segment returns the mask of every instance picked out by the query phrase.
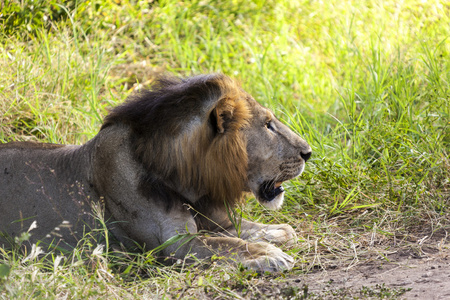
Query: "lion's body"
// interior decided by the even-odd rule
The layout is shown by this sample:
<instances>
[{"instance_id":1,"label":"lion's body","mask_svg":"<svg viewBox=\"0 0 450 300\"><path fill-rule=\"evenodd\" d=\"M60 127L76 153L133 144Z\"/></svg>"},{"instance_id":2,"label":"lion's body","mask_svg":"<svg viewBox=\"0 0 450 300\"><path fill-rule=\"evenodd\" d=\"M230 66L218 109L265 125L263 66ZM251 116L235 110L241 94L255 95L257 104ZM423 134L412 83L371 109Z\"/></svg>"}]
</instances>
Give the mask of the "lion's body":
<instances>
[{"instance_id":1,"label":"lion's body","mask_svg":"<svg viewBox=\"0 0 450 300\"><path fill-rule=\"evenodd\" d=\"M0 183L0 231L6 232L9 236L14 237L28 230L33 221L37 221L38 229L33 231L31 242L35 242L40 239L50 243L50 238L45 239L46 235L63 234L68 243L76 246L76 237L69 233L80 229L82 233L84 223L93 224L92 215L90 211L91 207L88 198L94 199L98 198L94 190L90 187L88 179L91 173L89 151L85 151L90 146L47 146L46 144L15 143L0 145L0 164L1 168ZM0 237L0 241L5 241L5 238Z\"/></svg>"},{"instance_id":2,"label":"lion's body","mask_svg":"<svg viewBox=\"0 0 450 300\"><path fill-rule=\"evenodd\" d=\"M276 244L294 244L295 233L289 225L264 225L243 220L239 239L225 209L240 201L243 192L251 191L261 203L271 208L280 207L283 195L280 183L301 173L310 154L309 146L277 120L230 79L221 75L197 76L186 80L164 80L152 91L137 97L112 111L97 136L83 146L63 146L42 144L16 143L0 145L0 231L11 237L17 236L28 229L32 222L37 221L37 228L32 230L31 243L51 244L66 248L74 247L85 232L89 232L96 226L93 207L104 207L106 221L114 236L127 247L134 247L136 242L145 249L155 248L177 234L196 233L202 230L221 232L220 236L200 236L182 241L162 250L163 256L173 253L181 259L191 252L200 258L209 257L214 253L227 254L246 265L259 270L275 271L292 267L293 260L277 248L264 241L270 241ZM4 238L0 238L0 245L9 242Z\"/></svg>"}]
</instances>

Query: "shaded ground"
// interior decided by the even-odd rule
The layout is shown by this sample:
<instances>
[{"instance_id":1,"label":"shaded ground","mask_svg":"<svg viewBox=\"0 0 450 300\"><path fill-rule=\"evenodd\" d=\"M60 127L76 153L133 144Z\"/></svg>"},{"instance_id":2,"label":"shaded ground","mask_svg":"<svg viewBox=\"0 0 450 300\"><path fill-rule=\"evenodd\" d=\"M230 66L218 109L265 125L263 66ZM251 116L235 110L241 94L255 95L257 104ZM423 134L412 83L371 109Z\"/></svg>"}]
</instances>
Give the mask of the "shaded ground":
<instances>
[{"instance_id":1,"label":"shaded ground","mask_svg":"<svg viewBox=\"0 0 450 300\"><path fill-rule=\"evenodd\" d=\"M304 299L428 299L450 299L450 251L447 249L436 254L419 258L397 254L387 258L392 262L378 260L358 264L354 267L338 269L327 271L319 271L295 278L291 278L280 284L275 281L269 282L263 287L259 287L257 292L253 291L252 295L241 295L245 298Z\"/></svg>"},{"instance_id":2,"label":"shaded ground","mask_svg":"<svg viewBox=\"0 0 450 300\"><path fill-rule=\"evenodd\" d=\"M450 299L450 245L446 242L446 237L442 239L434 239L426 244L420 244L414 243L408 246L390 248L388 253L378 254L373 252L365 257L342 263L338 266L330 261L324 263L322 269L312 270L299 277L289 277L282 280L267 280L266 284L257 286L252 292L241 294L243 298L256 299L386 299Z\"/></svg>"},{"instance_id":3,"label":"shaded ground","mask_svg":"<svg viewBox=\"0 0 450 300\"><path fill-rule=\"evenodd\" d=\"M360 297L390 298L417 299L450 299L450 250L443 251L423 257L416 257L403 253L397 253L386 257L391 262L378 260L360 264L354 267L329 271L324 271L304 276L299 282L308 285L308 293L332 299L340 294L344 295Z\"/></svg>"}]
</instances>

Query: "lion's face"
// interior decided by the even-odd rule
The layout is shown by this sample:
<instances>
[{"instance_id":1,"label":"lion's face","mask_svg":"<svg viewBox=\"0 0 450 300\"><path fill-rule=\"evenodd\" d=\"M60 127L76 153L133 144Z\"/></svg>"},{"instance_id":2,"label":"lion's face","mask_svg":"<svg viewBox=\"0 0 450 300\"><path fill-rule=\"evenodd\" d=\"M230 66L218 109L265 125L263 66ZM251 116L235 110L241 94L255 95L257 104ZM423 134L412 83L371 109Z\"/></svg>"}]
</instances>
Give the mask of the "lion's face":
<instances>
[{"instance_id":1,"label":"lion's face","mask_svg":"<svg viewBox=\"0 0 450 300\"><path fill-rule=\"evenodd\" d=\"M305 165L311 154L311 149L307 142L302 139L277 119L275 117L272 112L258 104L256 101L250 98L248 100L252 116L249 126L243 129L243 133L247 142L248 168L248 188L255 196L260 203L270 209L277 209L282 205L284 198L284 191L282 183L299 175L303 172Z\"/></svg>"}]
</instances>

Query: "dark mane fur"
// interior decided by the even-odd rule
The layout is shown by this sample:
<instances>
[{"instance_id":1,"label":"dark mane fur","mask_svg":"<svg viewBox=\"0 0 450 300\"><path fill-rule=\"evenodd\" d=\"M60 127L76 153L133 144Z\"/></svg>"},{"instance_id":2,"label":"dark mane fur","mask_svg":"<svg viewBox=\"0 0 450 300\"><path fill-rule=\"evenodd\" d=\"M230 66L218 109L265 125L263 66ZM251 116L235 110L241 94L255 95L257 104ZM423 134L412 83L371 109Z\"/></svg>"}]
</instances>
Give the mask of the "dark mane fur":
<instances>
[{"instance_id":1,"label":"dark mane fur","mask_svg":"<svg viewBox=\"0 0 450 300\"><path fill-rule=\"evenodd\" d=\"M201 112L204 106L203 102L211 99L218 98L221 94L221 90L217 82L223 75L201 75L184 79L168 76L160 78L152 85L150 90L143 90L131 97L123 104L113 109L105 119L102 129L112 124L121 123L131 126L136 133L141 134L163 130L168 134L177 134L186 118L192 118L187 112L196 111Z\"/></svg>"},{"instance_id":2,"label":"dark mane fur","mask_svg":"<svg viewBox=\"0 0 450 300\"><path fill-rule=\"evenodd\" d=\"M246 145L239 131L241 127L246 126L250 115L246 100L248 96L232 79L220 74L197 76L185 79L166 77L159 79L149 90L145 90L130 98L123 104L113 109L105 119L102 129L117 124L122 124L131 128L131 145L136 159L143 164L147 171L146 175L141 178L140 187L141 193L147 197L159 199L171 207L174 201L197 204L203 207L222 205L225 201L232 205L241 199L246 177L247 163ZM192 202L171 187L180 185L186 189L193 190L199 197ZM225 126L226 130L219 134L217 126Z\"/></svg>"}]
</instances>

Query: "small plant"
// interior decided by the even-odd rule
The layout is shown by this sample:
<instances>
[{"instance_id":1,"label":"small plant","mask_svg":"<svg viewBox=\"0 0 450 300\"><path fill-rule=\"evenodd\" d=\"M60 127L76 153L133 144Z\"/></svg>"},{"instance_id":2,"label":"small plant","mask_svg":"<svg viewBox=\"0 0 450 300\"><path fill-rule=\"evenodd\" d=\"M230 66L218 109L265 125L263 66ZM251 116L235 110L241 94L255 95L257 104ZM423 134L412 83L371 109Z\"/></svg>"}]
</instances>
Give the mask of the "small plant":
<instances>
[{"instance_id":1,"label":"small plant","mask_svg":"<svg viewBox=\"0 0 450 300\"><path fill-rule=\"evenodd\" d=\"M64 1L64 7L59 1L53 0L28 0L24 1L14 0L6 0L1 2L0 23L0 28L4 34L8 35L15 34L21 34L34 36L42 29L49 29L51 25L51 22L57 22L68 17L68 11L74 8L77 1Z\"/></svg>"}]
</instances>

